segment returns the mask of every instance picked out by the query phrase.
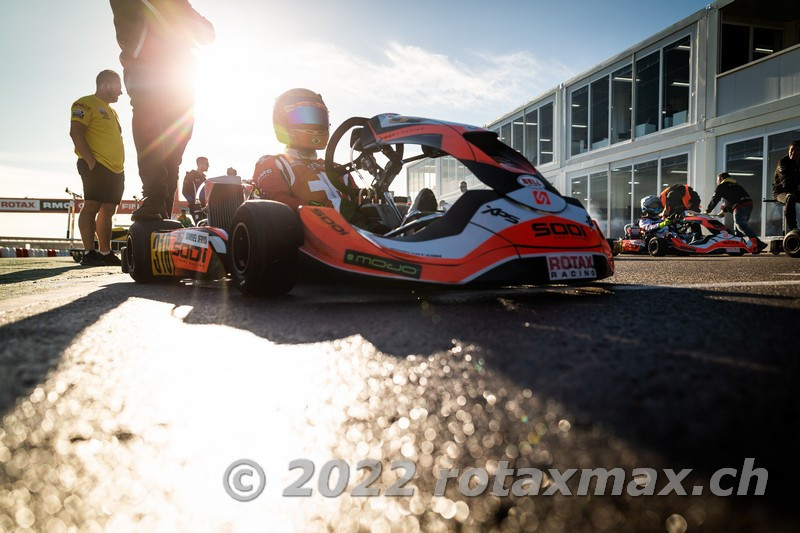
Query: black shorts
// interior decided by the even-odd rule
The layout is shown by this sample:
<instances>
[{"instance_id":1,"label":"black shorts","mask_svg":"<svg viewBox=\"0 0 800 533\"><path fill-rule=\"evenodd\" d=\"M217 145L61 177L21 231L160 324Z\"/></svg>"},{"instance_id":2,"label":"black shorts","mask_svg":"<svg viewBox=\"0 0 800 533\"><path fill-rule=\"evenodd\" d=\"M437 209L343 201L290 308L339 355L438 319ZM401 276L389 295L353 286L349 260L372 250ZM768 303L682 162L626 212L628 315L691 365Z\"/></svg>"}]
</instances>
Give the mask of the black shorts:
<instances>
[{"instance_id":1,"label":"black shorts","mask_svg":"<svg viewBox=\"0 0 800 533\"><path fill-rule=\"evenodd\" d=\"M94 168L90 170L87 163L83 158L79 158L77 162L77 168L83 183L84 199L103 203L118 204L122 197L124 189L124 173L115 173L97 161Z\"/></svg>"}]
</instances>

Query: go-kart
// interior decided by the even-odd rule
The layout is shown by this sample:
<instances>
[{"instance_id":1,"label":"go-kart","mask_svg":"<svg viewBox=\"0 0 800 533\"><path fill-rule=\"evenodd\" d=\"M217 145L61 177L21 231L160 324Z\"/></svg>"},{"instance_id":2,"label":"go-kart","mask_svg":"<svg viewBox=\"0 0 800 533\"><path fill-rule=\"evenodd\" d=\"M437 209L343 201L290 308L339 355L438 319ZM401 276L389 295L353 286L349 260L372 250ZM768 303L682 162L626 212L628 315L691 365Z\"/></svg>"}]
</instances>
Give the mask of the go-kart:
<instances>
[{"instance_id":1,"label":"go-kart","mask_svg":"<svg viewBox=\"0 0 800 533\"><path fill-rule=\"evenodd\" d=\"M626 254L644 254L648 253L648 243L649 239L639 227L631 224L624 225L624 236L617 239L608 239L613 255L615 256L621 253Z\"/></svg>"},{"instance_id":2,"label":"go-kart","mask_svg":"<svg viewBox=\"0 0 800 533\"><path fill-rule=\"evenodd\" d=\"M588 282L612 276L614 267L610 246L578 200L562 196L521 154L499 141L495 132L472 126L386 113L369 119L358 117L349 118L331 135L324 159L327 176L368 173L373 179L356 212L347 217L330 207L303 206L296 212L284 204L264 199L246 199L241 183L215 183L208 195L208 227L179 229L170 221L132 225L123 264L136 281L154 281L190 277L217 277L227 270L236 286L247 295L274 295L289 292L297 280L299 265L311 264L331 272L402 282L448 285L496 284L509 285ZM418 198L406 213L396 205L389 188L406 162L447 155L456 158L488 188L467 191L444 212L422 205ZM350 162L339 166L333 160L338 144L349 130ZM404 159L405 145L416 146L421 153Z\"/></svg>"},{"instance_id":3,"label":"go-kart","mask_svg":"<svg viewBox=\"0 0 800 533\"><path fill-rule=\"evenodd\" d=\"M757 240L737 236L730 233L725 225L715 216L688 211L671 215L672 223L669 227L669 231L663 236L652 236L647 242L647 249L652 256L659 257L670 253L680 255L686 255L699 254L703 255L716 254L727 254L733 256L741 256L748 252L758 255L760 251ZM691 228L698 225L711 233L699 239L695 239Z\"/></svg>"}]
</instances>

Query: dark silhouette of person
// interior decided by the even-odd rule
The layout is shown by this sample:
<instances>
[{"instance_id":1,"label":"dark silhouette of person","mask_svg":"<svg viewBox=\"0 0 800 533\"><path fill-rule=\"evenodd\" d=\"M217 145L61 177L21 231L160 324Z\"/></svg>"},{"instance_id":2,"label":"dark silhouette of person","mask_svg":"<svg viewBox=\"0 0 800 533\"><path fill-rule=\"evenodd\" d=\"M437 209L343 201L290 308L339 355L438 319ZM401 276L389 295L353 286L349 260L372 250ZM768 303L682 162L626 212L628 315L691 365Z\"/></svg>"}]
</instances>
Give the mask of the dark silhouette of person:
<instances>
[{"instance_id":1,"label":"dark silhouette of person","mask_svg":"<svg viewBox=\"0 0 800 533\"><path fill-rule=\"evenodd\" d=\"M133 113L132 132L136 148L144 199L141 205L132 215L132 220L157 220L170 217L178 178L178 170L193 128L194 89L190 81L193 76L195 61L191 50L197 44L210 44L215 37L213 25L193 9L188 0L110 0L118 42L121 49L120 60L123 67L124 82L130 98Z\"/></svg>"}]
</instances>

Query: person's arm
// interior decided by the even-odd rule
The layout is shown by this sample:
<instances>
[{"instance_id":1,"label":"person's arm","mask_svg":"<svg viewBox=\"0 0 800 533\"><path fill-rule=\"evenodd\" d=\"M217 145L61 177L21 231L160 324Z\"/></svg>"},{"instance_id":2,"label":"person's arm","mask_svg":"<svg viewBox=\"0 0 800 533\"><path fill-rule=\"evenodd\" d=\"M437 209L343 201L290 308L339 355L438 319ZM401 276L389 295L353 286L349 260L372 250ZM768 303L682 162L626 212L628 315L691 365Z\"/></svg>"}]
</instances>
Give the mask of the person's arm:
<instances>
[{"instance_id":1,"label":"person's arm","mask_svg":"<svg viewBox=\"0 0 800 533\"><path fill-rule=\"evenodd\" d=\"M254 171L253 180L259 191L260 196L267 199L277 201L285 204L297 211L300 206L305 204L299 199L293 196L292 191L281 171L274 162L274 158L270 157L263 157L257 164Z\"/></svg>"},{"instance_id":2,"label":"person's arm","mask_svg":"<svg viewBox=\"0 0 800 533\"><path fill-rule=\"evenodd\" d=\"M713 211L720 199L721 195L720 189L718 186L715 190L713 195L710 200L705 212L707 214Z\"/></svg>"},{"instance_id":3,"label":"person's arm","mask_svg":"<svg viewBox=\"0 0 800 533\"><path fill-rule=\"evenodd\" d=\"M86 139L87 126L80 122L76 121L71 121L70 130L70 137L71 137L76 150L87 163L90 170L94 168L97 162Z\"/></svg>"},{"instance_id":4,"label":"person's arm","mask_svg":"<svg viewBox=\"0 0 800 533\"><path fill-rule=\"evenodd\" d=\"M184 19L183 21L192 39L196 42L202 45L207 45L213 43L215 39L215 31L212 23L198 13L191 5L188 0L183 0L180 5Z\"/></svg>"}]
</instances>

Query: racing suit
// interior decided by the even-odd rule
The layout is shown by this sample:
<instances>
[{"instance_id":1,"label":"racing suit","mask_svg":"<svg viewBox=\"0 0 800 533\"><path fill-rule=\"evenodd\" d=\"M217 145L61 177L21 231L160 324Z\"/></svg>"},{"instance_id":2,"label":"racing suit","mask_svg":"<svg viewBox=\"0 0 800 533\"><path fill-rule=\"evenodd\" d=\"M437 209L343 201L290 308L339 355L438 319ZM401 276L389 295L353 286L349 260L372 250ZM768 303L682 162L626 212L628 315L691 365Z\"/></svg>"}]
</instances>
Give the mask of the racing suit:
<instances>
[{"instance_id":1,"label":"racing suit","mask_svg":"<svg viewBox=\"0 0 800 533\"><path fill-rule=\"evenodd\" d=\"M256 164L253 176L253 180L261 197L286 204L296 211L303 205L311 205L333 207L349 220L356 211L356 205L352 198L357 198L358 190L349 174L344 175L341 179L335 177L331 179L326 175L324 161L317 158L316 151L302 151L288 148L284 154L263 156Z\"/></svg>"},{"instance_id":2,"label":"racing suit","mask_svg":"<svg viewBox=\"0 0 800 533\"><path fill-rule=\"evenodd\" d=\"M646 237L664 237L669 231L669 225L660 226L665 219L660 217L642 217L638 223L640 229L642 230Z\"/></svg>"}]
</instances>

